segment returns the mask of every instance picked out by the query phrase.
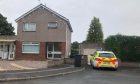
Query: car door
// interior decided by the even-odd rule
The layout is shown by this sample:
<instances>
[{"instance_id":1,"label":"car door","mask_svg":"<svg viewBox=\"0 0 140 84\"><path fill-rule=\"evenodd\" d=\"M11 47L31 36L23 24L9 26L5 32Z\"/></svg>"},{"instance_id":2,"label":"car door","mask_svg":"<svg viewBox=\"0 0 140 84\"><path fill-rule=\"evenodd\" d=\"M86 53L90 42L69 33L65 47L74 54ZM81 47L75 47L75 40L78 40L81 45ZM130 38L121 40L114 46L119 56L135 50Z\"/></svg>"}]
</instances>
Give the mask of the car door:
<instances>
[{"instance_id":1,"label":"car door","mask_svg":"<svg viewBox=\"0 0 140 84\"><path fill-rule=\"evenodd\" d=\"M98 55L97 52L95 52L93 57L93 61L94 63L95 59L97 56Z\"/></svg>"},{"instance_id":2,"label":"car door","mask_svg":"<svg viewBox=\"0 0 140 84\"><path fill-rule=\"evenodd\" d=\"M93 54L92 54L90 59L93 65L95 57L96 56L96 52Z\"/></svg>"}]
</instances>

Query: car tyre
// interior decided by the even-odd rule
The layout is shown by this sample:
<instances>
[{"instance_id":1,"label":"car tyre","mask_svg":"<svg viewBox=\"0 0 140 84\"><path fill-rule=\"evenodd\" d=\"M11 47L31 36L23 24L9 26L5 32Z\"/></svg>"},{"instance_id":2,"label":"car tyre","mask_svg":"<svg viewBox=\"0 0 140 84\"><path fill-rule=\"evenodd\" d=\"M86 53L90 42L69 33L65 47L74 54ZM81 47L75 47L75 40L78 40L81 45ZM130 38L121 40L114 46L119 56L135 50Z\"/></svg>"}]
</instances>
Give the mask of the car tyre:
<instances>
[{"instance_id":1,"label":"car tyre","mask_svg":"<svg viewBox=\"0 0 140 84\"><path fill-rule=\"evenodd\" d=\"M119 69L117 68L113 68L113 71L117 71Z\"/></svg>"},{"instance_id":2,"label":"car tyre","mask_svg":"<svg viewBox=\"0 0 140 84\"><path fill-rule=\"evenodd\" d=\"M98 69L93 65L95 64L92 64L92 68L94 69Z\"/></svg>"},{"instance_id":3,"label":"car tyre","mask_svg":"<svg viewBox=\"0 0 140 84\"><path fill-rule=\"evenodd\" d=\"M94 69L94 65L93 65L91 60L90 59L90 64L93 69Z\"/></svg>"}]
</instances>

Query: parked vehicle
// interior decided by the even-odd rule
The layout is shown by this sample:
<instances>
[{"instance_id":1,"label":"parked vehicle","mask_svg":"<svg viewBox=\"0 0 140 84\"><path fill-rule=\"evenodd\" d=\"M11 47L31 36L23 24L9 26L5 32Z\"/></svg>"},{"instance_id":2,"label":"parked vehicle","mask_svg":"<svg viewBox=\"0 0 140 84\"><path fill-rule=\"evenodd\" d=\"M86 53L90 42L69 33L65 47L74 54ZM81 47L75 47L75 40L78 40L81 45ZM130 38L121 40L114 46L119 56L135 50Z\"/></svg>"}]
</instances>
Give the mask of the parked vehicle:
<instances>
[{"instance_id":1,"label":"parked vehicle","mask_svg":"<svg viewBox=\"0 0 140 84\"><path fill-rule=\"evenodd\" d=\"M96 51L95 53L89 56L91 66L94 68L113 68L115 70L119 69L118 68L118 60L114 53L110 51Z\"/></svg>"}]
</instances>

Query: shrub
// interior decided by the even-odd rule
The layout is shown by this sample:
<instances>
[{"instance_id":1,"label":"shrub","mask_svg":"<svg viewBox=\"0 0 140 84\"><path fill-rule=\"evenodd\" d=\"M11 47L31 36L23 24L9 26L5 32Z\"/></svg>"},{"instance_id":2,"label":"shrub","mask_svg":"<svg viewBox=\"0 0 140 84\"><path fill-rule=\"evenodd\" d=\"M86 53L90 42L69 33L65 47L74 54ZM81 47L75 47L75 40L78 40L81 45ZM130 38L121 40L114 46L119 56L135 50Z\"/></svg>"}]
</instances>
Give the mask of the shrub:
<instances>
[{"instance_id":1,"label":"shrub","mask_svg":"<svg viewBox=\"0 0 140 84\"><path fill-rule=\"evenodd\" d=\"M109 36L105 41L105 46L106 50L110 50L114 52L117 56L119 58L123 61L136 62L140 62L140 37L136 36L129 36L119 35L115 35L113 36Z\"/></svg>"}]
</instances>

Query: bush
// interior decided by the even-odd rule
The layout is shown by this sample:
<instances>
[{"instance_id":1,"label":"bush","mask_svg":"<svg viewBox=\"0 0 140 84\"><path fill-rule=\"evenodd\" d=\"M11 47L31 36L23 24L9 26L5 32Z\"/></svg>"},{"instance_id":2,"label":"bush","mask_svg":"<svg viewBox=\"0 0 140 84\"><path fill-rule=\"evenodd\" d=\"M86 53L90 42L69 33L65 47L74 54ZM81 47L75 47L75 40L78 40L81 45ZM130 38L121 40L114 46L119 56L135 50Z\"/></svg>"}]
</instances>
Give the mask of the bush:
<instances>
[{"instance_id":1,"label":"bush","mask_svg":"<svg viewBox=\"0 0 140 84\"><path fill-rule=\"evenodd\" d=\"M117 56L119 58L123 61L136 62L140 62L140 37L136 36L129 36L119 35L115 35L113 36L109 36L105 41L105 48L108 50L110 50L114 52Z\"/></svg>"},{"instance_id":2,"label":"bush","mask_svg":"<svg viewBox=\"0 0 140 84\"><path fill-rule=\"evenodd\" d=\"M73 58L75 55L79 54L79 43L76 41L72 43L71 46L71 53L70 58Z\"/></svg>"}]
</instances>

